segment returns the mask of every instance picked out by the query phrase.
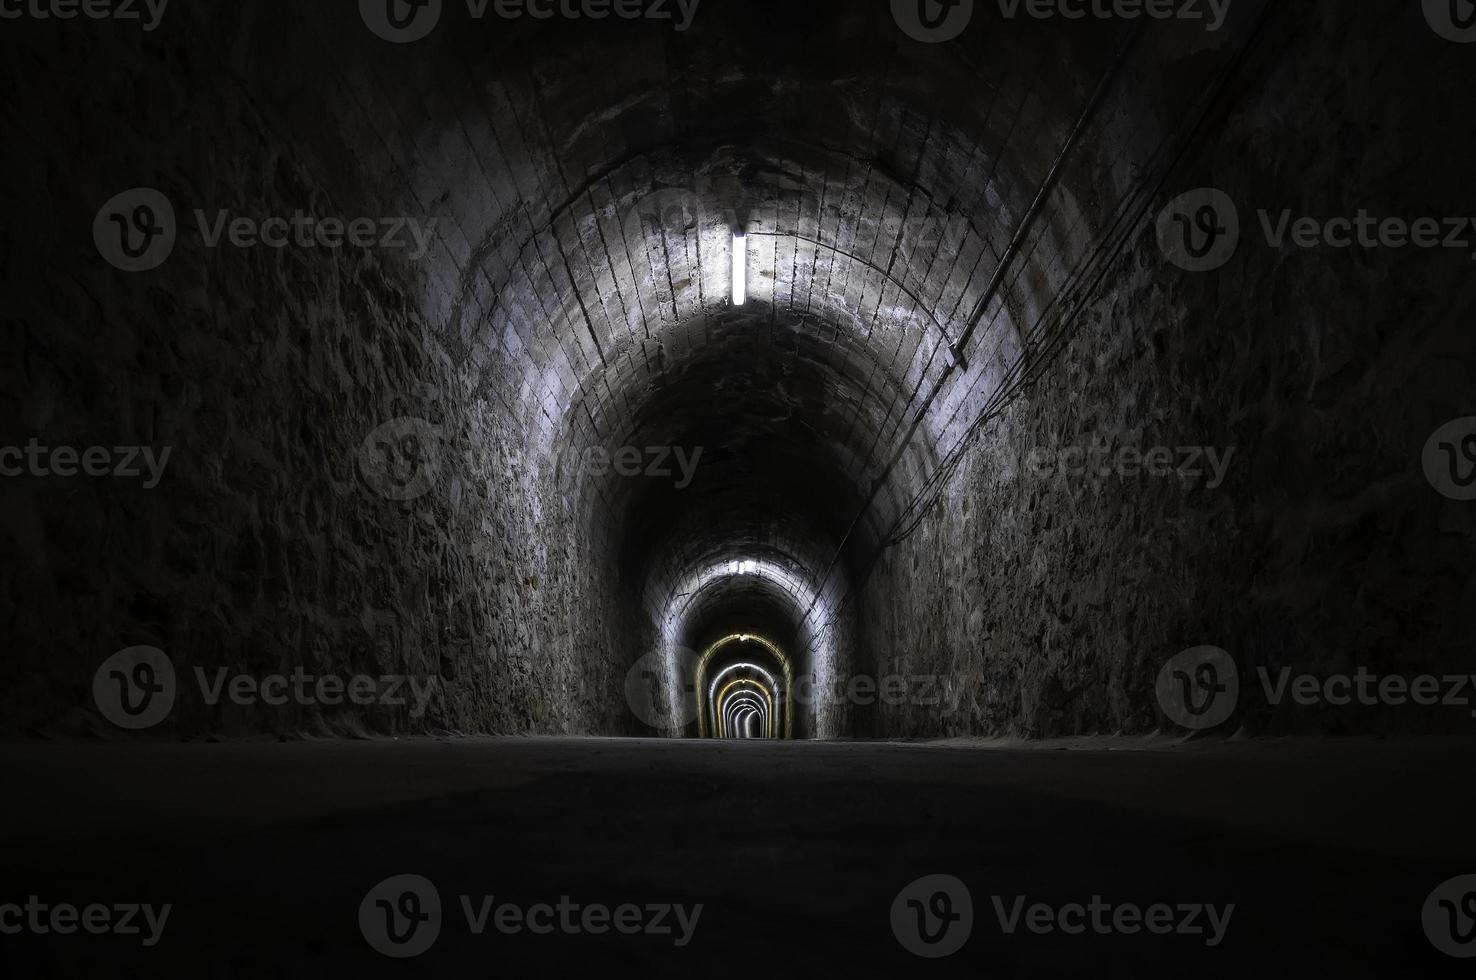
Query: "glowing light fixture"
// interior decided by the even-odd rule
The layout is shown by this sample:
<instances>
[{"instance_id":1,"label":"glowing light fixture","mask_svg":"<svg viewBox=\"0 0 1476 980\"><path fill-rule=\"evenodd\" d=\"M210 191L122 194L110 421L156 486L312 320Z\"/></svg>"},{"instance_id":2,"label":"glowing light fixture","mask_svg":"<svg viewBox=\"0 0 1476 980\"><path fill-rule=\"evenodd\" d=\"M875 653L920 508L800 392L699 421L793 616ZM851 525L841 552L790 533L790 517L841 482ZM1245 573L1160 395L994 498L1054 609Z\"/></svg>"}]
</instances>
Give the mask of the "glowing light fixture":
<instances>
[{"instance_id":1,"label":"glowing light fixture","mask_svg":"<svg viewBox=\"0 0 1476 980\"><path fill-rule=\"evenodd\" d=\"M742 231L736 231L733 236L732 259L732 301L734 306L741 306L745 304L747 291L747 254L746 233Z\"/></svg>"}]
</instances>

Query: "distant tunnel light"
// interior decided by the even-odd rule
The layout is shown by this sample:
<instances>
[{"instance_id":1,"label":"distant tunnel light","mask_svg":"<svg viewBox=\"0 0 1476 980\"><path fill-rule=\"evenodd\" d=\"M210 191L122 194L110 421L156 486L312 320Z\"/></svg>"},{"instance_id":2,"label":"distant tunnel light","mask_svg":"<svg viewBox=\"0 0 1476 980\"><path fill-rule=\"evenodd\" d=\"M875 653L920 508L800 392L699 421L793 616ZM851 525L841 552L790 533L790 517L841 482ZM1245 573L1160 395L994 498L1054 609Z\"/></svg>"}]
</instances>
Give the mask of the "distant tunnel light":
<instances>
[{"instance_id":1,"label":"distant tunnel light","mask_svg":"<svg viewBox=\"0 0 1476 980\"><path fill-rule=\"evenodd\" d=\"M747 292L747 255L746 232L739 231L734 233L732 252L732 301L735 307L745 305Z\"/></svg>"}]
</instances>

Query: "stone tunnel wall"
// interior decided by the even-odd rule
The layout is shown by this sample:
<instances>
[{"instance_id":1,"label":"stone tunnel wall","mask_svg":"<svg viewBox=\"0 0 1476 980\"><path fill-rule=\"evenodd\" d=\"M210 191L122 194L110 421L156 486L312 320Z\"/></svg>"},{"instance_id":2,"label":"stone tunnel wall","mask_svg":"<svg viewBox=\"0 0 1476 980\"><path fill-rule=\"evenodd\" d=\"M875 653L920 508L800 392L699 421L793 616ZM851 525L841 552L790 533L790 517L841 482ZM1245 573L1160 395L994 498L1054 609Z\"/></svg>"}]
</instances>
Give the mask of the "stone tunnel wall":
<instances>
[{"instance_id":1,"label":"stone tunnel wall","mask_svg":"<svg viewBox=\"0 0 1476 980\"><path fill-rule=\"evenodd\" d=\"M170 447L158 487L145 490L140 479L50 476L0 480L6 560L0 568L0 601L11 681L0 689L0 714L7 730L79 734L103 728L93 707L92 676L103 659L126 646L156 645L172 659L180 687L174 711L154 733L482 731L501 732L613 732L626 725L617 666L628 658L614 580L583 554L586 539L539 481L540 465L503 406L473 390L465 349L425 314L425 268L400 253L358 248L206 248L192 210L250 215L382 216L398 213L368 190L359 157L328 128L307 162L231 66L233 44L201 10L178 9L161 33L138 45L96 25L15 24L34 58L0 67L7 91L31 93L9 107L21 138L5 140L8 171L24 178L0 191L7 222L2 445ZM423 716L406 705L207 705L194 669L250 675L409 675L433 692ZM174 204L181 230L175 251L159 270L129 275L102 262L91 238L93 215L110 196L141 184L160 189ZM361 445L380 425L407 416L434 427L426 491L402 502L376 492L376 469L361 466ZM97 105L87 118L118 121L110 131L69 121L68 105Z\"/></svg>"},{"instance_id":2,"label":"stone tunnel wall","mask_svg":"<svg viewBox=\"0 0 1476 980\"><path fill-rule=\"evenodd\" d=\"M1475 141L1452 100L1433 97L1469 52L1430 33L1415 4L1321 5L1278 17L1246 76L1267 81L1242 90L1166 185L1102 293L1084 312L1062 357L996 423L983 430L917 533L884 555L859 601L867 653L878 673L943 677L942 703L879 706L875 733L896 736L987 734L1034 736L1172 728L1155 706L1154 679L1167 658L1201 644L1223 648L1237 660L1240 705L1226 732L1468 730L1468 709L1445 707L1303 707L1266 698L1256 669L1308 674L1442 675L1470 660L1465 611L1476 606L1469 562L1476 531L1471 505L1445 499L1427 482L1421 460L1426 441L1444 423L1476 413L1476 396L1452 399L1476 350L1468 300L1440 284L1470 282L1470 249L1305 249L1267 244L1257 209L1329 218L1358 212L1406 219L1470 215L1474 196L1452 176L1447 160L1469 156ZM1238 204L1244 237L1232 262L1218 273L1191 274L1165 262L1152 222L1169 197L1202 186L1218 186ZM1147 451L1157 446L1235 448L1225 478L1125 475L1045 478L1035 472L1062 449L1103 445ZM1444 131L1450 142L1411 154L1413 133ZM1403 107L1384 115L1366 115L1366 106ZM1395 52L1424 52L1424 61L1403 61ZM1370 98L1375 85L1398 90Z\"/></svg>"},{"instance_id":3,"label":"stone tunnel wall","mask_svg":"<svg viewBox=\"0 0 1476 980\"><path fill-rule=\"evenodd\" d=\"M17 138L0 149L19 181L0 189L6 214L0 445L171 447L162 482L50 476L0 480L7 554L0 583L14 682L0 690L0 715L9 729L79 732L100 727L89 696L97 664L122 646L154 644L173 657L184 693L164 732L485 731L618 733L631 728L620 687L639 640L639 598L598 550L586 508L553 479L530 433L560 426L521 370L488 371L483 321L450 313L464 295L490 301L467 266L498 233L501 215L468 214L480 192L461 179L474 156L452 131L397 130L379 117L426 108L324 70L325 112L269 72L313 45L259 25L255 43L282 47L243 68L242 38L195 6L177 8L160 34L137 46L98 25L12 24L30 57L0 65ZM1428 433L1473 408L1440 399L1472 352L1463 298L1432 287L1470 274L1466 252L1276 250L1259 241L1256 207L1342 215L1360 207L1401 216L1476 214L1442 158L1470 151L1472 136L1439 83L1465 51L1434 36L1409 4L1281 6L1283 11L1247 76L1264 78L1176 171L1163 196L1213 183L1240 202L1247 240L1221 273L1192 276L1166 264L1148 222L1057 364L975 444L918 533L885 554L855 603L863 652L877 674L935 675L968 687L959 712L913 703L873 714L875 735L1146 730L1160 724L1150 688L1164 658L1199 643L1226 647L1247 675L1259 664L1322 672L1367 666L1409 674L1458 662L1471 513L1433 493L1418 466ZM192 227L194 208L252 214L441 216L434 261L368 249L208 249ZM208 707L200 699L194 668L249 674L409 675L439 685L423 718L405 708ZM1236 448L1223 485L1158 477L1046 480L1023 471L1030 453L1100 440L1119 446ZM103 200L140 184L169 195L185 228L173 256L153 273L124 275L99 259L89 231ZM360 465L362 444L385 423L409 416L427 422L434 477L412 501L387 499ZM1271 709L1249 697L1240 721L1268 729L1364 725L1352 712L1318 715ZM1403 134L1444 129L1451 139L1411 166ZM93 104L113 130L82 129L67 108ZM505 161L525 185L542 186L534 159ZM441 169L409 165L428 138ZM1367 118L1358 106L1403 104L1402 114ZM1392 63L1386 51L1428 50L1427 61ZM1011 300L1023 324L1042 296ZM1400 98L1360 98L1373 85L1398 87ZM1082 203L1101 190L1087 182L1070 188ZM1407 711L1388 725L1427 724ZM527 279L563 283L545 268Z\"/></svg>"}]
</instances>

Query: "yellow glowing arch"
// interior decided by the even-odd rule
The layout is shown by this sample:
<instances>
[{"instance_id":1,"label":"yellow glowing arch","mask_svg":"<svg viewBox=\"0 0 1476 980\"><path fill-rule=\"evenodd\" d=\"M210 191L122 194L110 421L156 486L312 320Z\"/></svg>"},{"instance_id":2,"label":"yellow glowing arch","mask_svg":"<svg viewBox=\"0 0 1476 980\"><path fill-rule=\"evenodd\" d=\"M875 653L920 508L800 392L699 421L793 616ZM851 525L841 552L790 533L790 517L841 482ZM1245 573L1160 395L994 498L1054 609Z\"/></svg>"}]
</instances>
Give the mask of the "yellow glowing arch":
<instances>
[{"instance_id":1,"label":"yellow glowing arch","mask_svg":"<svg viewBox=\"0 0 1476 980\"><path fill-rule=\"evenodd\" d=\"M703 652L698 661L695 678L698 707L698 735L705 738L722 723L721 717L710 717L714 712L714 705L709 704L708 677L711 662L717 653L732 644L752 642L766 650L780 665L783 676L782 689L772 692L773 700L779 702L771 710L771 727L777 731L782 720L782 733L776 737L794 738L792 695L794 672L791 660L776 644L766 638L752 634L740 633L726 636L716 641Z\"/></svg>"}]
</instances>

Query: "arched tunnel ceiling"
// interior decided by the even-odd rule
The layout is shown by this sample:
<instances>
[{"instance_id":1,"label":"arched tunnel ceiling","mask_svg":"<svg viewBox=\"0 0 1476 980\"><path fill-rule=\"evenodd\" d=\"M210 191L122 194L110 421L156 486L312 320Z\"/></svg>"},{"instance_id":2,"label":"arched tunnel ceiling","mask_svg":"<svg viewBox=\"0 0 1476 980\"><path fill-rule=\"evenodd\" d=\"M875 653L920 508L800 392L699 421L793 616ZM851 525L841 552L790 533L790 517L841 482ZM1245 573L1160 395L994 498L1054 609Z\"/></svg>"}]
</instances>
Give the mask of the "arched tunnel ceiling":
<instances>
[{"instance_id":1,"label":"arched tunnel ceiling","mask_svg":"<svg viewBox=\"0 0 1476 980\"><path fill-rule=\"evenodd\" d=\"M933 358L917 349L969 309L1089 93L1111 60L1122 31L997 24L944 49L913 43L898 31L884 5L822 6L713 2L685 33L660 22L497 22L444 31L417 45L339 55L343 76L327 93L333 120L356 145L383 147L391 175L409 179L415 198L400 203L442 215L442 253L429 269L446 327L459 330L476 362L490 368L505 356L524 369L487 371L508 401L551 416L543 426L557 426L576 405L602 417L631 409L619 370L646 384L696 342L695 329L727 296L697 272L709 238L723 255L732 218L745 218L754 231L814 237L829 248L787 238L758 242L761 294L859 335L896 377L915 381ZM703 225L680 240L626 241L632 214L654 193L675 190L696 195ZM958 247L941 250L917 239L932 222ZM330 48L379 43L345 29Z\"/></svg>"},{"instance_id":2,"label":"arched tunnel ceiling","mask_svg":"<svg viewBox=\"0 0 1476 980\"><path fill-rule=\"evenodd\" d=\"M785 556L814 594L826 594L841 545L853 566L883 541L1027 352L1024 337L1045 313L1187 103L1185 79L1207 80L1229 47L1197 27L1154 25L1155 75L1121 58L1144 32L1136 24L993 18L981 7L978 27L950 45L917 44L898 29L887 5L708 1L685 32L665 21L497 20L450 25L415 45L388 45L324 11L321 38L261 39L331 64L320 100L343 143L371 153L322 163L381 177L386 212L438 217L437 243L418 271L425 328L449 335L469 385L524 432L530 464L548 468L613 559L654 608L686 578L765 547ZM586 448L700 446L702 473L686 490L592 474L576 462ZM730 309L728 259L734 229L750 233L750 303ZM1164 64L1185 66L1173 81L1161 72ZM322 116L294 123L321 132Z\"/></svg>"},{"instance_id":3,"label":"arched tunnel ceiling","mask_svg":"<svg viewBox=\"0 0 1476 980\"><path fill-rule=\"evenodd\" d=\"M721 312L708 319L708 344L663 374L665 384L644 394L623 431L603 436L586 423L565 438L563 460L576 475L593 446L675 447L665 465L671 477L611 482L606 502L625 528L627 567L639 568L671 545L673 515L689 509L722 516L720 529L748 528L742 535L756 546L765 542L765 529L798 522L831 541L840 541L865 502L865 490L882 477L875 459L887 421L886 412L903 394L863 350L850 353L842 332L828 324ZM704 550L703 536L719 526L707 521L681 531L685 551ZM879 536L872 521L865 523L868 544ZM909 457L908 464L921 471L926 462Z\"/></svg>"}]
</instances>

